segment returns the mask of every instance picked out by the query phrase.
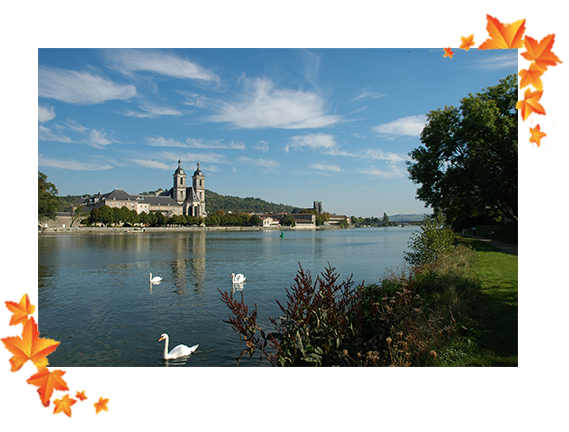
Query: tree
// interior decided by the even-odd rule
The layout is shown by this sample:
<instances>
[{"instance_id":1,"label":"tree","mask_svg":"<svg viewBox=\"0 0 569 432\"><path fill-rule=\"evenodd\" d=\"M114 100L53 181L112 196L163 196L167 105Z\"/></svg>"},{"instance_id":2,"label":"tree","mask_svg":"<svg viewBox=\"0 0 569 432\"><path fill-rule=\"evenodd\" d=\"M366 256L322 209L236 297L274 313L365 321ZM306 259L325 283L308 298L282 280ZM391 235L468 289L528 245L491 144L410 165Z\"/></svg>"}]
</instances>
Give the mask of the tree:
<instances>
[{"instance_id":1,"label":"tree","mask_svg":"<svg viewBox=\"0 0 569 432\"><path fill-rule=\"evenodd\" d=\"M290 226L295 227L296 223L294 217L291 215L286 215L282 218L281 223L282 225L286 226Z\"/></svg>"},{"instance_id":2,"label":"tree","mask_svg":"<svg viewBox=\"0 0 569 432\"><path fill-rule=\"evenodd\" d=\"M489 217L497 219L505 214L517 221L518 146L517 141L517 75L509 75L495 86L486 88L480 93L463 98L459 108L451 106L435 110L427 114L427 122L420 136L421 146L409 153L412 160L407 162L409 177L415 184L420 184L416 196L437 211L444 212L448 222L457 225L469 224L472 218Z\"/></svg>"},{"instance_id":3,"label":"tree","mask_svg":"<svg viewBox=\"0 0 569 432\"><path fill-rule=\"evenodd\" d=\"M42 222L49 220L55 220L58 207L59 206L58 191L54 184L47 181L47 175L38 171L38 220Z\"/></svg>"},{"instance_id":4,"label":"tree","mask_svg":"<svg viewBox=\"0 0 569 432\"><path fill-rule=\"evenodd\" d=\"M384 212L382 220L382 225L385 226L389 226L390 224L388 215Z\"/></svg>"}]
</instances>

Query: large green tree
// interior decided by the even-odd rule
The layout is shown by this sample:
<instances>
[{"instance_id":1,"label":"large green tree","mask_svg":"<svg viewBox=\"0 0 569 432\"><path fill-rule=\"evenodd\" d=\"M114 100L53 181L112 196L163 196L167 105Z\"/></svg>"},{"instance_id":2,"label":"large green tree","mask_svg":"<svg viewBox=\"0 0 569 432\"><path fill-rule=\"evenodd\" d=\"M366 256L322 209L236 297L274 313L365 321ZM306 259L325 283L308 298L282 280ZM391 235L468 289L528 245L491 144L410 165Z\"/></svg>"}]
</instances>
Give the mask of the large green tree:
<instances>
[{"instance_id":1,"label":"large green tree","mask_svg":"<svg viewBox=\"0 0 569 432\"><path fill-rule=\"evenodd\" d=\"M517 195L518 171L517 115L516 106L518 96L517 85L517 75L513 74L503 79L495 86L486 88L482 92L463 98L459 107L447 106L443 109L434 110L427 114L427 122L420 136L422 145L410 152L411 161L407 161L409 177L415 184L420 184L416 196L436 211L444 212L447 221L458 225L467 223L473 219L483 217L499 218L504 214L517 221L518 206Z\"/></svg>"},{"instance_id":2,"label":"large green tree","mask_svg":"<svg viewBox=\"0 0 569 432\"><path fill-rule=\"evenodd\" d=\"M38 172L38 220L42 222L49 220L56 220L56 214L59 204L58 191L54 184L48 182L47 175L39 171Z\"/></svg>"}]
</instances>

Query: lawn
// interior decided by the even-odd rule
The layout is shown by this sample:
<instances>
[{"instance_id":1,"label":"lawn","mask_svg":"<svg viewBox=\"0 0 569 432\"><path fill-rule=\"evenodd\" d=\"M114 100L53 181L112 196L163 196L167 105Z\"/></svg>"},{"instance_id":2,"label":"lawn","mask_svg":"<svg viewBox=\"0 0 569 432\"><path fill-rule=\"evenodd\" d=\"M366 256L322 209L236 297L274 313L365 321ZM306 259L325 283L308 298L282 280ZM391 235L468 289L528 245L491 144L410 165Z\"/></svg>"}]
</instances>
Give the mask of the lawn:
<instances>
[{"instance_id":1,"label":"lawn","mask_svg":"<svg viewBox=\"0 0 569 432\"><path fill-rule=\"evenodd\" d=\"M475 249L479 258L476 269L482 287L473 318L475 322L475 340L477 349L469 355L468 365L493 366L517 366L518 362L518 257L501 251L486 243L470 238L462 237L462 241Z\"/></svg>"}]
</instances>

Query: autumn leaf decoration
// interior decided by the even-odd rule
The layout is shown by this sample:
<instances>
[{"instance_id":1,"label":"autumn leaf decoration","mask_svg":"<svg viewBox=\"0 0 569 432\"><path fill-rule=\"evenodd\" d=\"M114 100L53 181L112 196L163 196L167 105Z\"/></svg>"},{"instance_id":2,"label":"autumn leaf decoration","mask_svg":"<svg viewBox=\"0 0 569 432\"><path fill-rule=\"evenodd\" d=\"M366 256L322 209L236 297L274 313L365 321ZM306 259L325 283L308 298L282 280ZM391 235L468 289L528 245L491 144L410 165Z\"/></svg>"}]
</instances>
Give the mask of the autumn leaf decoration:
<instances>
[{"instance_id":1,"label":"autumn leaf decoration","mask_svg":"<svg viewBox=\"0 0 569 432\"><path fill-rule=\"evenodd\" d=\"M19 303L8 301L5 302L7 307L13 314L10 321L9 325L15 325L24 323L28 320L28 315L32 315L35 310L35 306L31 305L29 298L26 293L22 298Z\"/></svg>"},{"instance_id":2,"label":"autumn leaf decoration","mask_svg":"<svg viewBox=\"0 0 569 432\"><path fill-rule=\"evenodd\" d=\"M541 102L544 90L542 79L547 73L547 69L553 65L561 62L551 50L554 42L553 35L548 35L539 41L526 34L525 19L507 25L503 24L494 17L487 15L488 38L479 45L477 49L518 49L525 62L520 59L519 81L520 95L516 107L520 112L523 122L523 128L530 122L530 141L538 150L544 147L547 134L544 124L546 119L546 113ZM473 34L462 38L459 48L467 51L476 46ZM453 53L450 47L446 47L444 57L452 57ZM529 121L534 116L534 122Z\"/></svg>"},{"instance_id":3,"label":"autumn leaf decoration","mask_svg":"<svg viewBox=\"0 0 569 432\"><path fill-rule=\"evenodd\" d=\"M68 391L69 389L66 382L62 378L65 373L64 371L58 370L51 372L45 367L38 368L38 373L35 374L27 380L28 383L38 387L38 392L43 405L46 407L50 405L50 400L54 390L64 391Z\"/></svg>"},{"instance_id":4,"label":"autumn leaf decoration","mask_svg":"<svg viewBox=\"0 0 569 432\"><path fill-rule=\"evenodd\" d=\"M10 360L12 372L17 372L29 359L39 368L48 365L47 355L54 351L60 343L50 339L40 338L36 323L32 316L25 323L23 329L22 336L9 337L2 340L5 346L13 355Z\"/></svg>"},{"instance_id":5,"label":"autumn leaf decoration","mask_svg":"<svg viewBox=\"0 0 569 432\"><path fill-rule=\"evenodd\" d=\"M522 38L525 30L525 19L517 21L511 24L504 24L495 18L487 14L487 28L490 38L488 39L479 46L479 49L516 49L524 47Z\"/></svg>"},{"instance_id":6,"label":"autumn leaf decoration","mask_svg":"<svg viewBox=\"0 0 569 432\"><path fill-rule=\"evenodd\" d=\"M57 349L59 342L54 340L40 337L36 320L32 316L37 306L25 295L18 303L8 303L7 305L12 315L10 321L12 328L20 328L17 334L0 340L11 354L11 370L19 370L22 374L27 372L27 383L38 387L46 412L50 411L53 407L54 414L62 413L67 417L71 417L71 407L79 401L79 409L84 413L88 403L85 391L74 393L68 388L64 371L47 367L48 363L47 356ZM106 409L107 399L101 399L95 407L97 412ZM58 397L53 397L56 392L63 394Z\"/></svg>"},{"instance_id":7,"label":"autumn leaf decoration","mask_svg":"<svg viewBox=\"0 0 569 432\"><path fill-rule=\"evenodd\" d=\"M94 405L97 414L103 410L106 411L108 411L107 404L109 401L109 399L107 399L100 397L98 403L97 401Z\"/></svg>"}]
</instances>

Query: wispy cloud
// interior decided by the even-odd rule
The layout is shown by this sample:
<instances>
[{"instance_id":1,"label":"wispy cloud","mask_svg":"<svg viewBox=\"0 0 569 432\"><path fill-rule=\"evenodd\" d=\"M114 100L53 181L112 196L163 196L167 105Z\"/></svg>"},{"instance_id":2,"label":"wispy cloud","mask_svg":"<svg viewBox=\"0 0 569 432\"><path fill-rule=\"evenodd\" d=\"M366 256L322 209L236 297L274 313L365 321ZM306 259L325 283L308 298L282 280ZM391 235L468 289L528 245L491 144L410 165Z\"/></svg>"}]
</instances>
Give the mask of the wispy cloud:
<instances>
[{"instance_id":1,"label":"wispy cloud","mask_svg":"<svg viewBox=\"0 0 569 432\"><path fill-rule=\"evenodd\" d=\"M71 143L72 139L62 133L58 133L53 131L49 128L39 125L38 128L38 139L45 141L51 141L67 143Z\"/></svg>"},{"instance_id":2,"label":"wispy cloud","mask_svg":"<svg viewBox=\"0 0 569 432\"><path fill-rule=\"evenodd\" d=\"M277 168L281 165L279 163L271 159L262 159L264 158L257 159L243 156L237 158L238 162L241 164L256 166L264 168L263 172L277 172Z\"/></svg>"},{"instance_id":3,"label":"wispy cloud","mask_svg":"<svg viewBox=\"0 0 569 432\"><path fill-rule=\"evenodd\" d=\"M56 117L54 108L51 106L46 106L38 105L38 122L43 123L51 120Z\"/></svg>"},{"instance_id":4,"label":"wispy cloud","mask_svg":"<svg viewBox=\"0 0 569 432\"><path fill-rule=\"evenodd\" d=\"M200 95L196 93L185 91L178 91L178 94L179 93L185 97L185 101L181 102L186 105L193 106L200 108L202 108L206 105L208 98L202 95Z\"/></svg>"},{"instance_id":5,"label":"wispy cloud","mask_svg":"<svg viewBox=\"0 0 569 432\"><path fill-rule=\"evenodd\" d=\"M517 67L518 63L518 50L511 50L512 52L505 53L501 53L495 56L489 57L484 58L474 62L475 67L482 69L499 69L506 68Z\"/></svg>"},{"instance_id":6,"label":"wispy cloud","mask_svg":"<svg viewBox=\"0 0 569 432\"><path fill-rule=\"evenodd\" d=\"M87 144L94 147L101 148L115 142L110 140L106 137L107 133L101 130L91 129L89 132L88 138L86 140Z\"/></svg>"},{"instance_id":7,"label":"wispy cloud","mask_svg":"<svg viewBox=\"0 0 569 432\"><path fill-rule=\"evenodd\" d=\"M165 115L170 116L179 116L183 113L175 108L159 106L150 103L146 103L139 106L142 112L138 112L130 110L127 110L124 115L133 117L144 118L154 118Z\"/></svg>"},{"instance_id":8,"label":"wispy cloud","mask_svg":"<svg viewBox=\"0 0 569 432\"><path fill-rule=\"evenodd\" d=\"M321 60L321 56L307 49L303 49L299 51L304 62L304 76L307 81L315 86L317 81Z\"/></svg>"},{"instance_id":9,"label":"wispy cloud","mask_svg":"<svg viewBox=\"0 0 569 432\"><path fill-rule=\"evenodd\" d=\"M388 179L397 179L406 177L407 173L403 166L395 164L388 164L387 169L383 169L372 167L357 170L359 173L375 177L383 178Z\"/></svg>"},{"instance_id":10,"label":"wispy cloud","mask_svg":"<svg viewBox=\"0 0 569 432\"><path fill-rule=\"evenodd\" d=\"M269 142L264 140L261 140L257 142L257 144L252 147L253 149L258 150L264 152L268 152L269 148Z\"/></svg>"},{"instance_id":11,"label":"wispy cloud","mask_svg":"<svg viewBox=\"0 0 569 432\"><path fill-rule=\"evenodd\" d=\"M320 151L320 153L335 156L357 158L370 161L377 160L383 160L391 162L402 162L407 160L407 156L390 152L386 152L380 149L370 148L361 149L356 151L347 151L342 149L337 143L334 136L329 134L320 133L318 134L310 134L299 136L294 136L289 139L290 144L285 145L285 150L287 153L290 149L301 150L304 148L308 148L312 150Z\"/></svg>"},{"instance_id":12,"label":"wispy cloud","mask_svg":"<svg viewBox=\"0 0 569 432\"><path fill-rule=\"evenodd\" d=\"M66 169L76 171L96 171L107 170L115 167L106 161L102 162L98 161L91 162L79 161L68 159L63 160L46 157L43 155L39 155L38 160L38 165L43 166L61 169Z\"/></svg>"},{"instance_id":13,"label":"wispy cloud","mask_svg":"<svg viewBox=\"0 0 569 432\"><path fill-rule=\"evenodd\" d=\"M385 94L378 93L367 90L364 90L364 91L353 98L348 102L354 102L360 100L362 100L377 99L385 96Z\"/></svg>"},{"instance_id":14,"label":"wispy cloud","mask_svg":"<svg viewBox=\"0 0 569 432\"><path fill-rule=\"evenodd\" d=\"M147 71L182 79L193 79L205 81L219 81L217 75L196 63L169 53L152 50L113 50L109 51L109 57L119 65L124 70L128 72L137 71Z\"/></svg>"},{"instance_id":15,"label":"wispy cloud","mask_svg":"<svg viewBox=\"0 0 569 432\"><path fill-rule=\"evenodd\" d=\"M254 80L246 80L246 90L239 100L234 102L222 102L218 110L218 114L214 115L209 118L212 122L231 123L234 127L247 129L266 128L295 129L308 128L318 128L333 125L340 120L340 116L330 115L325 115L325 101L318 93L295 90L277 89L271 80L258 78Z\"/></svg>"},{"instance_id":16,"label":"wispy cloud","mask_svg":"<svg viewBox=\"0 0 569 432\"><path fill-rule=\"evenodd\" d=\"M315 170L326 173L339 173L343 171L339 166L333 165L329 165L322 163L315 163L310 165L309 164L309 168Z\"/></svg>"},{"instance_id":17,"label":"wispy cloud","mask_svg":"<svg viewBox=\"0 0 569 432\"><path fill-rule=\"evenodd\" d=\"M71 70L45 67L40 67L38 71L38 96L41 98L47 98L59 100L63 102L83 105L96 104L109 100L119 99L121 100L128 99L136 95L136 88L132 85L121 85L96 75L86 72L80 72Z\"/></svg>"},{"instance_id":18,"label":"wispy cloud","mask_svg":"<svg viewBox=\"0 0 569 432\"><path fill-rule=\"evenodd\" d=\"M316 134L310 134L298 136L294 136L289 139L290 144L285 146L285 151L287 152L291 149L302 149L305 147L315 150L320 150L324 152L329 153L338 146L333 135L321 133Z\"/></svg>"},{"instance_id":19,"label":"wispy cloud","mask_svg":"<svg viewBox=\"0 0 569 432\"><path fill-rule=\"evenodd\" d=\"M373 128L374 131L381 134L412 136L419 136L426 122L426 116L422 114L420 115L410 116L398 119L391 122L380 125Z\"/></svg>"},{"instance_id":20,"label":"wispy cloud","mask_svg":"<svg viewBox=\"0 0 569 432\"><path fill-rule=\"evenodd\" d=\"M132 161L136 164L147 168L165 170L170 170L171 168L171 164L168 164L158 161L143 159L132 159Z\"/></svg>"},{"instance_id":21,"label":"wispy cloud","mask_svg":"<svg viewBox=\"0 0 569 432\"><path fill-rule=\"evenodd\" d=\"M162 147L180 147L185 148L208 149L231 149L244 150L245 146L244 143L232 141L228 144L223 143L223 140L209 140L197 139L188 137L184 143L171 138L166 138L159 136L147 137L147 144L151 146Z\"/></svg>"},{"instance_id":22,"label":"wispy cloud","mask_svg":"<svg viewBox=\"0 0 569 432\"><path fill-rule=\"evenodd\" d=\"M375 149L367 148L355 153L353 157L357 157L368 160L383 160L391 162L402 162L408 159L407 155L404 155L390 152L386 152L380 149Z\"/></svg>"}]
</instances>

